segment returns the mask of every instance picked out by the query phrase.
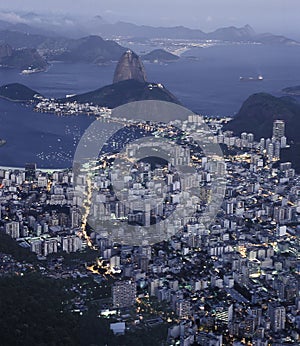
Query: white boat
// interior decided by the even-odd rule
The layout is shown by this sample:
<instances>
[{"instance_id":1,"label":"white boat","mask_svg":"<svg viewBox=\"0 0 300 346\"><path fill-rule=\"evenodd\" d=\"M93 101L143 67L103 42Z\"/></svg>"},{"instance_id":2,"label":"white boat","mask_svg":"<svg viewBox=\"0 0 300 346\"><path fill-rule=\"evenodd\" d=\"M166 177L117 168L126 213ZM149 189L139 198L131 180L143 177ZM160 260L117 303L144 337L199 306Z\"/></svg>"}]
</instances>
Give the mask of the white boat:
<instances>
[{"instance_id":1,"label":"white boat","mask_svg":"<svg viewBox=\"0 0 300 346\"><path fill-rule=\"evenodd\" d=\"M42 70L38 68L33 69L31 68L27 69L25 69L21 71L22 76L23 75L26 75L35 73L42 72Z\"/></svg>"},{"instance_id":2,"label":"white boat","mask_svg":"<svg viewBox=\"0 0 300 346\"><path fill-rule=\"evenodd\" d=\"M261 75L256 76L258 77L242 77L241 75L240 80L241 81L261 81L265 78Z\"/></svg>"}]
</instances>

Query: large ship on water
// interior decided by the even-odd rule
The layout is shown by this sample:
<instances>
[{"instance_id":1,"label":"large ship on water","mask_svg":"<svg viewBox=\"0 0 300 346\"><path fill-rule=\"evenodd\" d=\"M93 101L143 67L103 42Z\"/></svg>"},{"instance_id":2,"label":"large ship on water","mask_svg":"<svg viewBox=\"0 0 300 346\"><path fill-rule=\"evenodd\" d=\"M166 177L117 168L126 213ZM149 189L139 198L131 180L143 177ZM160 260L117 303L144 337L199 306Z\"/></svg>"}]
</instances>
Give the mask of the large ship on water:
<instances>
[{"instance_id":1,"label":"large ship on water","mask_svg":"<svg viewBox=\"0 0 300 346\"><path fill-rule=\"evenodd\" d=\"M241 75L240 80L241 81L263 81L263 79L264 79L262 75L258 75L257 77L242 77Z\"/></svg>"}]
</instances>

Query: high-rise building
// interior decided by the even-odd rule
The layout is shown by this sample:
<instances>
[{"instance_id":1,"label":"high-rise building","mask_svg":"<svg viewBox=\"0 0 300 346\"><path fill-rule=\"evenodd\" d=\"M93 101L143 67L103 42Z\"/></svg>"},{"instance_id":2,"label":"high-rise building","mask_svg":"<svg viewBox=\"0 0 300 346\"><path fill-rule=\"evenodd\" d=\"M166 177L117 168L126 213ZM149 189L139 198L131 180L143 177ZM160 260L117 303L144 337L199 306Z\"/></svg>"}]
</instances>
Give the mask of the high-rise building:
<instances>
[{"instance_id":1,"label":"high-rise building","mask_svg":"<svg viewBox=\"0 0 300 346\"><path fill-rule=\"evenodd\" d=\"M271 323L271 327L274 332L277 332L285 329L286 316L286 312L284 307L275 302L268 304L268 314L270 318Z\"/></svg>"},{"instance_id":2,"label":"high-rise building","mask_svg":"<svg viewBox=\"0 0 300 346\"><path fill-rule=\"evenodd\" d=\"M282 136L284 137L281 137L280 142L280 147L282 148L286 148L287 146L287 140L286 136Z\"/></svg>"},{"instance_id":3,"label":"high-rise building","mask_svg":"<svg viewBox=\"0 0 300 346\"><path fill-rule=\"evenodd\" d=\"M46 174L42 174L44 175L40 175L38 178L38 187L42 188L46 188L48 184L48 178Z\"/></svg>"},{"instance_id":4,"label":"high-rise building","mask_svg":"<svg viewBox=\"0 0 300 346\"><path fill-rule=\"evenodd\" d=\"M55 238L50 238L46 240L45 240L43 245L44 249L44 256L47 256L48 254L55 253L58 251L58 240Z\"/></svg>"},{"instance_id":5,"label":"high-rise building","mask_svg":"<svg viewBox=\"0 0 300 346\"><path fill-rule=\"evenodd\" d=\"M138 265L141 270L145 272L147 272L148 268L149 260L146 256L142 255L141 254L138 258Z\"/></svg>"},{"instance_id":6,"label":"high-rise building","mask_svg":"<svg viewBox=\"0 0 300 346\"><path fill-rule=\"evenodd\" d=\"M234 212L234 205L233 201L229 200L225 202L225 205L226 215L232 215Z\"/></svg>"},{"instance_id":7,"label":"high-rise building","mask_svg":"<svg viewBox=\"0 0 300 346\"><path fill-rule=\"evenodd\" d=\"M36 163L27 163L25 166L25 178L28 182L29 181L35 180L36 176Z\"/></svg>"},{"instance_id":8,"label":"high-rise building","mask_svg":"<svg viewBox=\"0 0 300 346\"><path fill-rule=\"evenodd\" d=\"M285 122L282 120L275 120L273 123L273 135L272 137L278 140L285 136Z\"/></svg>"},{"instance_id":9,"label":"high-rise building","mask_svg":"<svg viewBox=\"0 0 300 346\"><path fill-rule=\"evenodd\" d=\"M254 134L252 133L248 133L247 136L247 140L249 143L253 143L254 141Z\"/></svg>"},{"instance_id":10,"label":"high-rise building","mask_svg":"<svg viewBox=\"0 0 300 346\"><path fill-rule=\"evenodd\" d=\"M215 317L217 323L220 324L224 324L229 325L230 321L231 323L233 319L233 304L229 305L230 304L220 304L220 306L216 306L215 309L216 312Z\"/></svg>"},{"instance_id":11,"label":"high-rise building","mask_svg":"<svg viewBox=\"0 0 300 346\"><path fill-rule=\"evenodd\" d=\"M112 288L113 306L116 308L123 308L133 306L135 302L136 298L136 284L134 281L128 280L130 281L119 281L114 284Z\"/></svg>"},{"instance_id":12,"label":"high-rise building","mask_svg":"<svg viewBox=\"0 0 300 346\"><path fill-rule=\"evenodd\" d=\"M68 253L75 252L82 249L82 242L80 238L75 235L68 235L70 236L63 237L62 240L62 249Z\"/></svg>"},{"instance_id":13,"label":"high-rise building","mask_svg":"<svg viewBox=\"0 0 300 346\"><path fill-rule=\"evenodd\" d=\"M189 301L188 300L180 299L177 301L176 302L175 307L175 311L177 315L181 318L188 318L191 313L191 305Z\"/></svg>"},{"instance_id":14,"label":"high-rise building","mask_svg":"<svg viewBox=\"0 0 300 346\"><path fill-rule=\"evenodd\" d=\"M267 147L267 156L269 161L272 161L274 157L274 145L273 143L269 143Z\"/></svg>"},{"instance_id":15,"label":"high-rise building","mask_svg":"<svg viewBox=\"0 0 300 346\"><path fill-rule=\"evenodd\" d=\"M110 267L112 271L119 271L120 269L120 256L113 256L111 257L110 258Z\"/></svg>"},{"instance_id":16,"label":"high-rise building","mask_svg":"<svg viewBox=\"0 0 300 346\"><path fill-rule=\"evenodd\" d=\"M280 155L281 143L278 141L276 141L274 145L274 158L278 160L280 159Z\"/></svg>"},{"instance_id":17,"label":"high-rise building","mask_svg":"<svg viewBox=\"0 0 300 346\"><path fill-rule=\"evenodd\" d=\"M5 224L5 233L11 237L15 239L20 237L20 229L19 222L15 221L12 221Z\"/></svg>"},{"instance_id":18,"label":"high-rise building","mask_svg":"<svg viewBox=\"0 0 300 346\"><path fill-rule=\"evenodd\" d=\"M27 237L29 233L29 230L27 226L26 225L22 225L20 234L21 232L21 237Z\"/></svg>"},{"instance_id":19,"label":"high-rise building","mask_svg":"<svg viewBox=\"0 0 300 346\"><path fill-rule=\"evenodd\" d=\"M151 226L150 225L150 219L151 209L151 205L148 203L146 203L145 206L144 221L144 225L147 227Z\"/></svg>"},{"instance_id":20,"label":"high-rise building","mask_svg":"<svg viewBox=\"0 0 300 346\"><path fill-rule=\"evenodd\" d=\"M30 250L40 256L41 254L42 256L42 244L43 244L42 240L38 239L39 240L35 240L31 242L30 246Z\"/></svg>"},{"instance_id":21,"label":"high-rise building","mask_svg":"<svg viewBox=\"0 0 300 346\"><path fill-rule=\"evenodd\" d=\"M71 210L71 228L76 228L80 227L81 221L81 217L79 209L75 207L74 206Z\"/></svg>"}]
</instances>

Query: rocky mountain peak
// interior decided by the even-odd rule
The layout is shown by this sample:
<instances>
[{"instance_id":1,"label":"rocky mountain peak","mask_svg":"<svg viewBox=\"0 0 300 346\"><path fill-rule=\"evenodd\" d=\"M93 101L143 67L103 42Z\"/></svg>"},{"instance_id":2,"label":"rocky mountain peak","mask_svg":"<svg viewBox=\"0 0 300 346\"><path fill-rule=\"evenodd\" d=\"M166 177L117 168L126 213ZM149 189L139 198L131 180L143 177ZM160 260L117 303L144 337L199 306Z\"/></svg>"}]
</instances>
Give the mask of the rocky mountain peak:
<instances>
[{"instance_id":1,"label":"rocky mountain peak","mask_svg":"<svg viewBox=\"0 0 300 346\"><path fill-rule=\"evenodd\" d=\"M141 82L146 82L146 74L145 69L141 60L138 55L131 50L127 50L122 56L119 61L116 68L114 76L113 83L117 83L121 81L133 79L138 81Z\"/></svg>"}]
</instances>

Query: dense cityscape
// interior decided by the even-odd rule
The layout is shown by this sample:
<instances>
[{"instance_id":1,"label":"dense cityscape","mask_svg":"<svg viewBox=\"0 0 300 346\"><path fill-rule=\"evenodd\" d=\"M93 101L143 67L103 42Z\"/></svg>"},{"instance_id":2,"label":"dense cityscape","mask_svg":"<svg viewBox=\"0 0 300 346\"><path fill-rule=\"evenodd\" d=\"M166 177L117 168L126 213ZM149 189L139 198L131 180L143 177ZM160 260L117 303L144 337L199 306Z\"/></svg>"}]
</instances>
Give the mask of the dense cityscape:
<instances>
[{"instance_id":1,"label":"dense cityscape","mask_svg":"<svg viewBox=\"0 0 300 346\"><path fill-rule=\"evenodd\" d=\"M300 66L299 5L296 0L208 1L176 1L44 0L11 0L0 5L0 346L300 346Z\"/></svg>"},{"instance_id":2,"label":"dense cityscape","mask_svg":"<svg viewBox=\"0 0 300 346\"><path fill-rule=\"evenodd\" d=\"M284 121L274 120L272 138L255 142L253 134L244 132L240 138L221 130L227 119L211 119L191 114L187 120L174 122L182 131L174 131L174 123L130 122L129 127L142 128L148 133L170 138L178 142L183 149L173 154L173 164L183 163L195 166L196 170L189 181L181 180L176 171L166 163L141 162L131 170L134 179L115 177L115 182L128 187L131 195L128 208L120 203L109 188L111 183L110 166L114 155L100 157L96 179L101 201L106 204L101 215L120 223L147 226L167 218L179 202L179 190L201 184L202 198L191 204L193 215L184 217L177 233L153 245L128 245L115 242L104 233L90 227L87 221L85 196L74 182L72 170L49 172L38 171L35 164L27 164L24 170L1 169L1 233L14 239L18 246L33 252L38 264L25 260L19 261L11 255L1 253L1 276L37 271L44 276L61 280L91 278L89 290L93 290L95 285L108 285L107 297L96 302L99 318L109 318L111 331L117 336L133 330L166 325L168 330L160 342L167 345L274 345L297 345L299 341L300 315L299 280L299 203L300 179L289 162L279 163L281 149L287 146ZM195 145L191 145L190 134L201 128L204 121L212 134L211 141L224 147L224 164L216 168L226 175L226 188L225 197L214 221L206 228L200 221L203 208L209 204L211 181L214 167ZM164 204L142 208L136 199L154 189L164 192L163 180L168 193ZM75 314L84 315L89 308L90 298L74 285L75 295L69 309ZM78 253L78 261L68 263L66 257ZM129 143L126 156L135 148Z\"/></svg>"}]
</instances>

